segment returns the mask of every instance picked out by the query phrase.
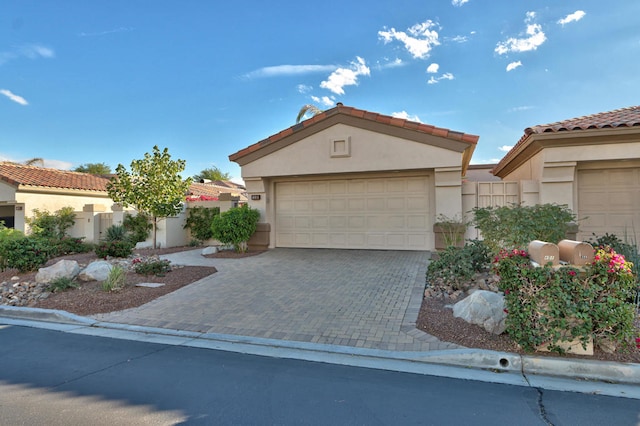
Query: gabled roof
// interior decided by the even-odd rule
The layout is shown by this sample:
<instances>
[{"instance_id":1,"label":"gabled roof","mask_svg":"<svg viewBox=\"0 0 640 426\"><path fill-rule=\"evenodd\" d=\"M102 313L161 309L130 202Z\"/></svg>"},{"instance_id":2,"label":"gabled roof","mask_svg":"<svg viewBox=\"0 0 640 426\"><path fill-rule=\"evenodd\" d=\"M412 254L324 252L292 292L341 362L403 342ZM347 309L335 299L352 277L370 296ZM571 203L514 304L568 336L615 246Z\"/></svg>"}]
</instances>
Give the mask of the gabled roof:
<instances>
[{"instance_id":1,"label":"gabled roof","mask_svg":"<svg viewBox=\"0 0 640 426\"><path fill-rule=\"evenodd\" d=\"M330 125L341 119L348 121L348 124L363 127L373 127L378 131L385 128L401 130L404 135L428 135L446 139L441 143L445 145L450 144L452 148L465 153L464 168L468 165L472 153L480 136L455 131L430 125L346 106L339 102L335 107L325 111L286 129L263 140L253 144L229 156L229 159L242 165L259 157L258 151L264 150L265 154L272 152L271 148L287 138L291 139L292 143L323 129L322 123ZM340 117L336 120L331 119L335 117Z\"/></svg>"},{"instance_id":2,"label":"gabled roof","mask_svg":"<svg viewBox=\"0 0 640 426\"><path fill-rule=\"evenodd\" d=\"M0 180L18 188L27 186L32 187L53 188L58 189L77 190L106 192L106 186L110 179L104 177L83 173L54 169L32 166L23 165L6 162L0 162Z\"/></svg>"},{"instance_id":3,"label":"gabled roof","mask_svg":"<svg viewBox=\"0 0 640 426\"><path fill-rule=\"evenodd\" d=\"M537 135L550 134L558 134L562 132L570 132L577 135L585 131L600 129L630 128L640 126L640 106L630 106L632 107L623 108L569 119L552 123L534 126L526 128L523 135L516 144L501 160L494 169L492 173L497 174L523 150Z\"/></svg>"}]
</instances>

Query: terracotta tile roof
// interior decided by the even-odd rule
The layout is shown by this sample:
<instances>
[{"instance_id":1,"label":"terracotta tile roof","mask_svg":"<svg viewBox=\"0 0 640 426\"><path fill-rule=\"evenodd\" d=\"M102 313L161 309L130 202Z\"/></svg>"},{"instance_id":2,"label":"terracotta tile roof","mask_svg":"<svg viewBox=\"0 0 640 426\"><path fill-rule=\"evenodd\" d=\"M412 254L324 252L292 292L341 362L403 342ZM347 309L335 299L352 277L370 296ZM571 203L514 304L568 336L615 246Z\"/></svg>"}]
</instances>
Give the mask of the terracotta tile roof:
<instances>
[{"instance_id":1,"label":"terracotta tile roof","mask_svg":"<svg viewBox=\"0 0 640 426\"><path fill-rule=\"evenodd\" d=\"M522 146L526 144L531 135L537 134L592 130L593 129L618 128L640 126L640 106L632 106L630 107L573 118L548 124L538 125L526 128L523 135L510 151L504 156L494 169L494 171L502 169L519 151Z\"/></svg>"},{"instance_id":2,"label":"terracotta tile roof","mask_svg":"<svg viewBox=\"0 0 640 426\"><path fill-rule=\"evenodd\" d=\"M245 188L232 182L222 181L213 181L211 182L196 182L192 183L189 189L189 196L206 196L217 197L222 193L231 193L240 195L246 198L246 192Z\"/></svg>"},{"instance_id":3,"label":"terracotta tile roof","mask_svg":"<svg viewBox=\"0 0 640 426\"><path fill-rule=\"evenodd\" d=\"M0 180L9 184L17 187L22 185L63 189L94 191L102 191L106 192L106 186L110 179L104 177L83 173L54 169L23 165L5 162L0 162Z\"/></svg>"},{"instance_id":4,"label":"terracotta tile roof","mask_svg":"<svg viewBox=\"0 0 640 426\"><path fill-rule=\"evenodd\" d=\"M329 109L267 138L251 145L229 156L230 161L235 161L261 148L302 130L328 118L337 114L342 114L362 119L432 135L473 144L477 144L479 136L453 131L445 128L441 128L430 125L354 108L338 103L336 107Z\"/></svg>"}]
</instances>

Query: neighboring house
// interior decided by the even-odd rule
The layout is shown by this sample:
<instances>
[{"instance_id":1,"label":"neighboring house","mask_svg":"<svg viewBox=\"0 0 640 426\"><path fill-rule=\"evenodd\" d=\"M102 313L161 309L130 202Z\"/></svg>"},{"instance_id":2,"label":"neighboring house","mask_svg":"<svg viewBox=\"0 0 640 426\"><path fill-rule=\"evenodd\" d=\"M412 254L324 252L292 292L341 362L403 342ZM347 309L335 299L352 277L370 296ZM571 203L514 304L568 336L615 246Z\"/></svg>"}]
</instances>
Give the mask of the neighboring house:
<instances>
[{"instance_id":1,"label":"neighboring house","mask_svg":"<svg viewBox=\"0 0 640 426\"><path fill-rule=\"evenodd\" d=\"M521 199L524 204L549 203L565 204L573 210L579 220L578 240L587 240L594 234L600 236L608 233L640 241L640 106L630 107L527 128L519 141L494 168L493 173L505 181L516 181L520 183Z\"/></svg>"},{"instance_id":2,"label":"neighboring house","mask_svg":"<svg viewBox=\"0 0 640 426\"><path fill-rule=\"evenodd\" d=\"M339 103L335 107L282 131L229 156L240 165L251 206L260 210L263 227L268 233L268 247L298 247L427 250L435 249L433 226L438 215L453 217L462 215L462 182L479 137L473 135L344 106Z\"/></svg>"},{"instance_id":3,"label":"neighboring house","mask_svg":"<svg viewBox=\"0 0 640 426\"><path fill-rule=\"evenodd\" d=\"M246 190L244 186L235 183L230 181L219 181L201 180L201 181L191 183L187 197L187 201L200 201L221 200L232 199L236 202L236 206L247 202Z\"/></svg>"},{"instance_id":4,"label":"neighboring house","mask_svg":"<svg viewBox=\"0 0 640 426\"><path fill-rule=\"evenodd\" d=\"M108 178L82 173L2 162L0 166L0 220L5 221L5 226L10 227L23 231L27 230L25 218L32 216L33 209L46 210L52 213L64 207L71 207L77 211L107 211L113 203L107 194L106 189Z\"/></svg>"}]
</instances>

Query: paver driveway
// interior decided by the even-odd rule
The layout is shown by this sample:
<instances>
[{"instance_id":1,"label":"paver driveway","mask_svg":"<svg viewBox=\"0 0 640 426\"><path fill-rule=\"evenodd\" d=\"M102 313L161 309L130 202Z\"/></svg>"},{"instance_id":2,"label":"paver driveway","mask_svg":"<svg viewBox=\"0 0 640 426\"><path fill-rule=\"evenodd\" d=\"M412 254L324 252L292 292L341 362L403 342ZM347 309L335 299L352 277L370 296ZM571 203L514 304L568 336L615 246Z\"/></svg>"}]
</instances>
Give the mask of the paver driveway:
<instances>
[{"instance_id":1,"label":"paver driveway","mask_svg":"<svg viewBox=\"0 0 640 426\"><path fill-rule=\"evenodd\" d=\"M201 249L162 256L177 264L215 266L219 272L140 307L114 313L95 315L96 320L207 333L216 333L380 349L422 351L455 348L459 346L439 341L434 337L415 329L415 323L420 307L428 258L428 252L310 249L291 249L277 248L256 256L237 259L209 259L200 255Z\"/></svg>"}]
</instances>

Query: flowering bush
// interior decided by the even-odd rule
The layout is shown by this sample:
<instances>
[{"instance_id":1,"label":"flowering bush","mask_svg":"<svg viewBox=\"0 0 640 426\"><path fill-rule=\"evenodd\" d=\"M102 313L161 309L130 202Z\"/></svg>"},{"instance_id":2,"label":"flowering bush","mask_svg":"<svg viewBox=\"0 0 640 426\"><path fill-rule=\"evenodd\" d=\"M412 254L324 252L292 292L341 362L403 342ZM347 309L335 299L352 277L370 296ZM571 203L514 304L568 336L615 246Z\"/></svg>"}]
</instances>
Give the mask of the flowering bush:
<instances>
[{"instance_id":1,"label":"flowering bush","mask_svg":"<svg viewBox=\"0 0 640 426\"><path fill-rule=\"evenodd\" d=\"M500 278L499 286L505 295L507 333L526 350L532 351L543 343L549 343L549 350L563 352L556 343L580 339L584 346L591 337L597 345L612 344L629 344L634 338L634 306L629 300L635 282L629 262L609 248L599 250L593 263L581 270L570 266L555 268L549 265L533 267L526 252L521 250L502 251L494 260L494 267Z\"/></svg>"},{"instance_id":2,"label":"flowering bush","mask_svg":"<svg viewBox=\"0 0 640 426\"><path fill-rule=\"evenodd\" d=\"M171 271L170 261L151 258L152 259L145 259L135 258L132 262L133 270L138 274L144 275L146 276L150 275L163 276L167 273Z\"/></svg>"},{"instance_id":3,"label":"flowering bush","mask_svg":"<svg viewBox=\"0 0 640 426\"><path fill-rule=\"evenodd\" d=\"M114 257L123 258L127 257L132 254L133 248L133 244L128 241L102 241L99 245L95 247L95 252L98 257L106 259L108 257Z\"/></svg>"}]
</instances>

